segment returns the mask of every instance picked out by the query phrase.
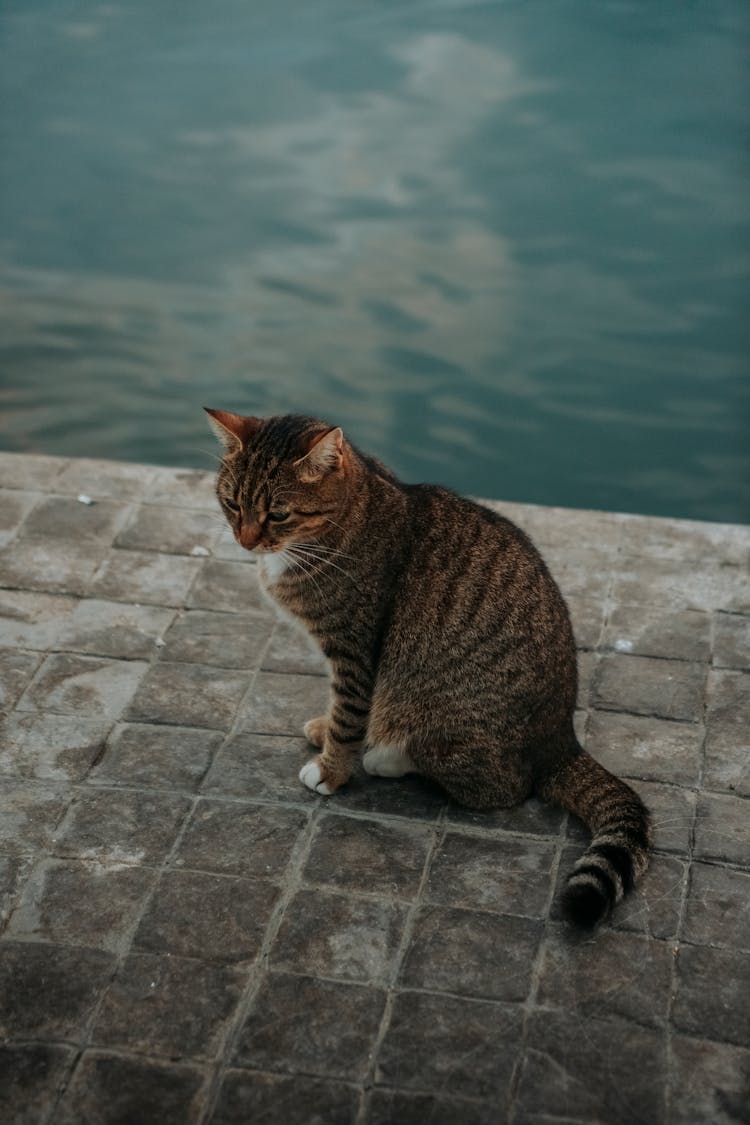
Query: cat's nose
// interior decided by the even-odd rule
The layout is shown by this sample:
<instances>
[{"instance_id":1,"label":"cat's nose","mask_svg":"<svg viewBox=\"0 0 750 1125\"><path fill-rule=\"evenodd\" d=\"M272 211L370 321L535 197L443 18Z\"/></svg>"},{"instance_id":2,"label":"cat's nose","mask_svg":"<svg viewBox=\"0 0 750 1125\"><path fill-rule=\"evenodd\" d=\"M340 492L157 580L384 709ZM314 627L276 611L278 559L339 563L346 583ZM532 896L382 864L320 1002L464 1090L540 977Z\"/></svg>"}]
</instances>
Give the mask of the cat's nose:
<instances>
[{"instance_id":1,"label":"cat's nose","mask_svg":"<svg viewBox=\"0 0 750 1125\"><path fill-rule=\"evenodd\" d=\"M253 550L260 540L262 533L262 526L258 523L251 523L242 525L239 534L239 541L242 547L248 550Z\"/></svg>"}]
</instances>

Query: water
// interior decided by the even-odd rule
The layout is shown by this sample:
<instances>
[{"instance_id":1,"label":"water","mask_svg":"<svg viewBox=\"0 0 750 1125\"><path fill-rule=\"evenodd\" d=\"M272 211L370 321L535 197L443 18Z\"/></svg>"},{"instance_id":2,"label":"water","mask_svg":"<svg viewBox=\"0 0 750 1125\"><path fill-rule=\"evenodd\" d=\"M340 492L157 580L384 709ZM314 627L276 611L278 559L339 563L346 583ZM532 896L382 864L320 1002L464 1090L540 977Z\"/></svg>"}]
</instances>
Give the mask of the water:
<instances>
[{"instance_id":1,"label":"water","mask_svg":"<svg viewBox=\"0 0 750 1125\"><path fill-rule=\"evenodd\" d=\"M745 1L634 3L587 0L516 2L345 0L124 0L113 4L3 0L0 218L1 444L6 449L208 466L213 445L200 404L252 413L305 412L328 418L410 480L436 479L468 493L536 502L723 520L748 520L748 251L750 247L744 35L748 31Z\"/></svg>"}]
</instances>

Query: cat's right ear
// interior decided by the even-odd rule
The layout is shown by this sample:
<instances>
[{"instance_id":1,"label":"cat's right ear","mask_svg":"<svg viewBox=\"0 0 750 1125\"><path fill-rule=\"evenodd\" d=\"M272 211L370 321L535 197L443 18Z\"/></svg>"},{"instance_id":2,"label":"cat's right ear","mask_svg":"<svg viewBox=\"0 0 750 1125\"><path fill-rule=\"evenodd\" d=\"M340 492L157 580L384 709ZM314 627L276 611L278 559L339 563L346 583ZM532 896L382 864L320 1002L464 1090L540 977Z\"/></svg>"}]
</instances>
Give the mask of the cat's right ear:
<instances>
[{"instance_id":1,"label":"cat's right ear","mask_svg":"<svg viewBox=\"0 0 750 1125\"><path fill-rule=\"evenodd\" d=\"M246 447L261 425L261 420L250 416L242 416L225 411L209 409L204 407L210 425L218 438L231 454L238 452Z\"/></svg>"}]
</instances>

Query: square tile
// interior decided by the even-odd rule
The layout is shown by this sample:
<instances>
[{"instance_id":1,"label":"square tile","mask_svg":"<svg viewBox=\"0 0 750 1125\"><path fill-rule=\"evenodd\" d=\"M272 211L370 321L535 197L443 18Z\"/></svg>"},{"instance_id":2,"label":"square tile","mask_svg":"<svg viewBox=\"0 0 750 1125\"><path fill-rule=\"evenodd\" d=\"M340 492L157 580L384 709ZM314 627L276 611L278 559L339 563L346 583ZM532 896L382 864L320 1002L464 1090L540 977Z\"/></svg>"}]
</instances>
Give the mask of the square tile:
<instances>
[{"instance_id":1,"label":"square tile","mask_svg":"<svg viewBox=\"0 0 750 1125\"><path fill-rule=\"evenodd\" d=\"M269 1074L257 1071L229 1070L224 1077L216 1109L211 1119L211 1125L235 1125L239 1123L272 1122L282 1112L284 1125L349 1125L355 1121L360 1093L355 1087L339 1082L305 1077L304 1082L304 1097L300 1097L300 1078L296 1075ZM310 1117L311 1107L315 1107L315 1118Z\"/></svg>"},{"instance_id":2,"label":"square tile","mask_svg":"<svg viewBox=\"0 0 750 1125\"><path fill-rule=\"evenodd\" d=\"M602 928L594 937L586 937L567 928L561 932L550 934L546 943L540 975L537 1003L542 1007L559 1009L567 1013L577 1012L582 1017L612 1016L658 1028L665 1024L670 995L672 974L672 952L668 945L644 936Z\"/></svg>"},{"instance_id":3,"label":"square tile","mask_svg":"<svg viewBox=\"0 0 750 1125\"><path fill-rule=\"evenodd\" d=\"M88 1049L78 1064L58 1110L55 1125L79 1125L83 1122L95 1122L99 1125L120 1125L125 1122L178 1122L182 1125L196 1125L202 1119L203 1101L201 1096L206 1079L202 1071L193 1066L112 1055Z\"/></svg>"},{"instance_id":4,"label":"square tile","mask_svg":"<svg viewBox=\"0 0 750 1125\"><path fill-rule=\"evenodd\" d=\"M593 600L582 597L568 599L567 603L571 618L577 649L592 650L597 648L600 638L604 623L604 603L598 600Z\"/></svg>"},{"instance_id":5,"label":"square tile","mask_svg":"<svg viewBox=\"0 0 750 1125\"><path fill-rule=\"evenodd\" d=\"M328 664L322 652L311 637L305 632L301 625L297 627L283 620L277 620L270 645L266 649L263 659L263 669L269 671L300 674L329 675Z\"/></svg>"},{"instance_id":6,"label":"square tile","mask_svg":"<svg viewBox=\"0 0 750 1125\"><path fill-rule=\"evenodd\" d=\"M631 785L645 803L651 814L651 821L653 846L657 851L670 852L685 856L689 853L690 844L695 812L695 794L688 790L656 783L637 781L633 779Z\"/></svg>"},{"instance_id":7,"label":"square tile","mask_svg":"<svg viewBox=\"0 0 750 1125\"><path fill-rule=\"evenodd\" d=\"M117 548L111 551L103 561L91 583L90 592L101 599L175 607L183 606L190 589L203 564L203 559L165 555Z\"/></svg>"},{"instance_id":8,"label":"square tile","mask_svg":"<svg viewBox=\"0 0 750 1125\"><path fill-rule=\"evenodd\" d=\"M35 860L28 855L6 855L0 854L0 932L14 909L19 898L23 887L33 868Z\"/></svg>"},{"instance_id":9,"label":"square tile","mask_svg":"<svg viewBox=\"0 0 750 1125\"><path fill-rule=\"evenodd\" d=\"M86 494L97 500L108 498L123 500L137 500L149 485L156 471L153 466L97 459L77 458L68 463L54 481L54 491L58 493Z\"/></svg>"},{"instance_id":10,"label":"square tile","mask_svg":"<svg viewBox=\"0 0 750 1125\"><path fill-rule=\"evenodd\" d=\"M240 718L240 730L244 733L299 735L308 719L326 713L330 695L327 681L315 676L269 673L261 671L255 680L252 691L244 704ZM315 751L310 746L310 754Z\"/></svg>"},{"instance_id":11,"label":"square tile","mask_svg":"<svg viewBox=\"0 0 750 1125\"><path fill-rule=\"evenodd\" d=\"M154 865L164 862L190 807L190 798L138 791L110 790L94 790L78 794L69 809L64 821L55 833L55 850L57 855L100 862Z\"/></svg>"},{"instance_id":12,"label":"square tile","mask_svg":"<svg viewBox=\"0 0 750 1125\"><path fill-rule=\"evenodd\" d=\"M750 671L750 616L720 612L714 615L714 649L713 662L715 667Z\"/></svg>"},{"instance_id":13,"label":"square tile","mask_svg":"<svg viewBox=\"0 0 750 1125\"><path fill-rule=\"evenodd\" d=\"M195 546L210 551L220 532L219 522L213 513L180 509L173 509L144 505L133 509L126 524L119 532L115 540L116 547L134 550L155 551L166 554L190 555Z\"/></svg>"},{"instance_id":14,"label":"square tile","mask_svg":"<svg viewBox=\"0 0 750 1125\"><path fill-rule=\"evenodd\" d=\"M436 784L425 778L412 775L396 779L374 777L367 774L358 762L348 783L336 792L332 811L344 813L348 810L434 822L446 807L448 799L444 791ZM305 757L309 756L312 751L310 744L304 739Z\"/></svg>"},{"instance_id":15,"label":"square tile","mask_svg":"<svg viewBox=\"0 0 750 1125\"><path fill-rule=\"evenodd\" d=\"M265 929L278 896L278 888L266 881L232 878L188 871L168 871L162 875L134 938L134 950L233 963L251 962L259 952Z\"/></svg>"},{"instance_id":16,"label":"square tile","mask_svg":"<svg viewBox=\"0 0 750 1125\"><path fill-rule=\"evenodd\" d=\"M602 658L599 663L592 692L592 704L596 709L620 711L693 722L702 718L707 669L706 665L636 656L609 655Z\"/></svg>"},{"instance_id":17,"label":"square tile","mask_svg":"<svg viewBox=\"0 0 750 1125\"><path fill-rule=\"evenodd\" d=\"M43 658L39 653L28 652L14 648L0 649L0 713L9 712L13 708L31 680L39 664Z\"/></svg>"},{"instance_id":18,"label":"square tile","mask_svg":"<svg viewBox=\"0 0 750 1125\"><path fill-rule=\"evenodd\" d=\"M478 837L448 833L433 860L425 894L428 899L447 905L535 917L545 915L551 890L551 881L556 852L556 844L531 840L515 840Z\"/></svg>"},{"instance_id":19,"label":"square tile","mask_svg":"<svg viewBox=\"0 0 750 1125\"><path fill-rule=\"evenodd\" d=\"M120 948L124 935L135 923L153 883L153 873L147 869L121 864L68 862L46 860L38 864L25 886L17 909L11 917L7 930L9 936L20 940L52 942L116 952Z\"/></svg>"},{"instance_id":20,"label":"square tile","mask_svg":"<svg viewBox=\"0 0 750 1125\"><path fill-rule=\"evenodd\" d=\"M298 772L312 749L304 737L241 734L232 736L219 751L201 788L208 794L225 795L246 799L289 801L307 805L317 805L320 801L319 795L311 792L299 781Z\"/></svg>"},{"instance_id":21,"label":"square tile","mask_svg":"<svg viewBox=\"0 0 750 1125\"><path fill-rule=\"evenodd\" d=\"M248 567L244 562L234 562L213 558L205 561L199 577L192 588L187 604L192 608L225 612L248 611L253 610L268 613L272 611L260 588L255 567Z\"/></svg>"},{"instance_id":22,"label":"square tile","mask_svg":"<svg viewBox=\"0 0 750 1125\"><path fill-rule=\"evenodd\" d=\"M35 540L57 545L68 541L74 543L95 543L109 545L127 516L127 509L117 502L102 500L90 505L79 502L75 497L43 497L27 517L18 534L19 541Z\"/></svg>"},{"instance_id":23,"label":"square tile","mask_svg":"<svg viewBox=\"0 0 750 1125\"><path fill-rule=\"evenodd\" d=\"M39 504L41 497L40 493L0 489L0 547L4 547L12 541L28 513Z\"/></svg>"},{"instance_id":24,"label":"square tile","mask_svg":"<svg viewBox=\"0 0 750 1125\"><path fill-rule=\"evenodd\" d=\"M336 895L319 890L303 889L297 893L287 908L278 934L271 950L271 965L275 969L302 974L369 983L388 982L396 971L396 959L407 911L401 904Z\"/></svg>"},{"instance_id":25,"label":"square tile","mask_svg":"<svg viewBox=\"0 0 750 1125\"><path fill-rule=\"evenodd\" d=\"M704 732L698 724L671 721L614 711L591 711L585 741L587 751L609 770L619 776L689 786L697 784L701 769Z\"/></svg>"},{"instance_id":26,"label":"square tile","mask_svg":"<svg viewBox=\"0 0 750 1125\"><path fill-rule=\"evenodd\" d=\"M54 1107L59 1089L76 1053L74 1047L42 1044L14 1045L0 1043L0 1113L5 1121L11 1122L15 1125L34 1125L48 1119Z\"/></svg>"},{"instance_id":27,"label":"square tile","mask_svg":"<svg viewBox=\"0 0 750 1125\"><path fill-rule=\"evenodd\" d=\"M524 918L434 906L420 908L399 980L403 987L452 993L481 999L524 1002L529 992L532 968L542 933L541 921Z\"/></svg>"},{"instance_id":28,"label":"square tile","mask_svg":"<svg viewBox=\"0 0 750 1125\"><path fill-rule=\"evenodd\" d=\"M16 712L6 719L0 719L0 775L27 778L79 781L83 778L102 752L111 724L110 719L95 719L35 712L25 713Z\"/></svg>"},{"instance_id":29,"label":"square tile","mask_svg":"<svg viewBox=\"0 0 750 1125\"><path fill-rule=\"evenodd\" d=\"M266 976L244 1024L233 1056L237 1063L257 1069L342 1079L352 1082L364 1080L385 1004L385 992L356 984L318 980L314 978L272 973ZM300 1011L315 1014L311 1020L300 1020Z\"/></svg>"},{"instance_id":30,"label":"square tile","mask_svg":"<svg viewBox=\"0 0 750 1125\"><path fill-rule=\"evenodd\" d=\"M59 541L31 538L22 540L17 539L0 551L0 572L6 585L29 591L40 591L70 595L83 595L89 590L95 573L108 552L108 548L103 541L79 541L73 540Z\"/></svg>"},{"instance_id":31,"label":"square tile","mask_svg":"<svg viewBox=\"0 0 750 1125\"><path fill-rule=\"evenodd\" d=\"M412 899L417 893L432 837L428 829L394 821L384 822L324 814L318 821L303 875L304 881L337 889L370 892Z\"/></svg>"},{"instance_id":32,"label":"square tile","mask_svg":"<svg viewBox=\"0 0 750 1125\"><path fill-rule=\"evenodd\" d=\"M107 983L115 964L114 954L96 950L49 944L7 941L0 943L0 1039L51 1039L80 1040L86 1023Z\"/></svg>"},{"instance_id":33,"label":"square tile","mask_svg":"<svg viewBox=\"0 0 750 1125\"><path fill-rule=\"evenodd\" d=\"M660 1122L664 1120L664 1092L666 1081L665 1037L663 1031L621 1021L587 1018L583 1020L578 1012L538 1011L532 1014L529 1024L526 1055L518 1095L520 1116L539 1121L542 1115L563 1106L566 1119L605 1122L609 1125L631 1125L635 1122Z\"/></svg>"},{"instance_id":34,"label":"square tile","mask_svg":"<svg viewBox=\"0 0 750 1125\"><path fill-rule=\"evenodd\" d=\"M750 1050L674 1035L671 1046L673 1063L670 1087L671 1121L686 1125L690 1122L740 1122L747 1117L747 1104L750 1087Z\"/></svg>"},{"instance_id":35,"label":"square tile","mask_svg":"<svg viewBox=\"0 0 750 1125\"><path fill-rule=\"evenodd\" d=\"M709 662L711 653L710 636L710 615L703 611L666 607L618 605L611 613L602 638L602 647L622 653L650 657L656 657L696 662Z\"/></svg>"},{"instance_id":36,"label":"square tile","mask_svg":"<svg viewBox=\"0 0 750 1125\"><path fill-rule=\"evenodd\" d=\"M750 957L731 949L721 949L681 944L677 959L677 993L672 1014L674 1025L680 1031L699 1037L746 1046L750 1038L750 1005L746 1002L750 991Z\"/></svg>"},{"instance_id":37,"label":"square tile","mask_svg":"<svg viewBox=\"0 0 750 1125\"><path fill-rule=\"evenodd\" d=\"M172 1057L212 1057L220 1047L229 1022L235 1011L246 979L244 973L232 966L159 955L131 953L120 966L100 1008L92 1034L92 1042L99 1046L118 1047L145 1055L154 1054Z\"/></svg>"},{"instance_id":38,"label":"square tile","mask_svg":"<svg viewBox=\"0 0 750 1125\"><path fill-rule=\"evenodd\" d=\"M82 713L88 718L115 720L129 703L148 667L145 662L130 660L113 660L105 658L56 653L47 657L17 706L20 711L40 711L57 714L78 716Z\"/></svg>"},{"instance_id":39,"label":"square tile","mask_svg":"<svg viewBox=\"0 0 750 1125\"><path fill-rule=\"evenodd\" d=\"M452 1097L441 1088L435 1094L411 1093L399 1090L377 1089L372 1092L367 1120L368 1125L425 1125L455 1125L459 1122L463 1125L499 1125L498 1108L493 1102L479 1103Z\"/></svg>"},{"instance_id":40,"label":"square tile","mask_svg":"<svg viewBox=\"0 0 750 1125\"><path fill-rule=\"evenodd\" d=\"M509 1005L412 992L401 992L396 995L390 1023L380 1050L376 1079L379 1084L417 1090L448 1090L454 1095L492 1100L502 1119L508 1100L509 1087L521 1041L523 1010L520 1005Z\"/></svg>"},{"instance_id":41,"label":"square tile","mask_svg":"<svg viewBox=\"0 0 750 1125\"><path fill-rule=\"evenodd\" d=\"M21 854L51 849L55 827L61 820L72 795L68 786L57 784L42 784L4 779L0 787L0 853Z\"/></svg>"},{"instance_id":42,"label":"square tile","mask_svg":"<svg viewBox=\"0 0 750 1125\"><path fill-rule=\"evenodd\" d=\"M174 616L174 610L148 606L132 605L96 599L83 599L61 625L55 646L71 652L131 660L149 660L157 653L156 644L165 632Z\"/></svg>"},{"instance_id":43,"label":"square tile","mask_svg":"<svg viewBox=\"0 0 750 1125\"><path fill-rule=\"evenodd\" d=\"M750 809L747 799L728 794L700 793L698 799L695 832L694 853L696 857L733 863L750 868Z\"/></svg>"},{"instance_id":44,"label":"square tile","mask_svg":"<svg viewBox=\"0 0 750 1125\"><path fill-rule=\"evenodd\" d=\"M222 669L200 664L184 664L161 661L149 668L125 716L130 721L161 723L226 730L232 725L238 706L249 686L250 674L243 671Z\"/></svg>"},{"instance_id":45,"label":"square tile","mask_svg":"<svg viewBox=\"0 0 750 1125\"><path fill-rule=\"evenodd\" d=\"M14 647L44 650L54 647L66 621L78 603L78 599L58 594L49 594L19 590L0 590L0 644Z\"/></svg>"},{"instance_id":46,"label":"square tile","mask_svg":"<svg viewBox=\"0 0 750 1125\"><path fill-rule=\"evenodd\" d=\"M219 667L253 670L259 667L273 627L273 622L269 615L258 613L217 613L209 611L192 610L180 613L165 636L161 657L170 661L206 664Z\"/></svg>"},{"instance_id":47,"label":"square tile","mask_svg":"<svg viewBox=\"0 0 750 1125\"><path fill-rule=\"evenodd\" d=\"M220 511L215 491L215 474L190 469L157 467L146 489L144 499L146 503L164 506L169 508L176 507L213 512Z\"/></svg>"},{"instance_id":48,"label":"square tile","mask_svg":"<svg viewBox=\"0 0 750 1125\"><path fill-rule=\"evenodd\" d=\"M69 463L65 458L49 456L12 453L3 451L0 455L0 487L11 489L49 489Z\"/></svg>"},{"instance_id":49,"label":"square tile","mask_svg":"<svg viewBox=\"0 0 750 1125\"><path fill-rule=\"evenodd\" d=\"M705 770L704 783L711 788L734 791L746 797L750 795L750 674L731 671L713 671L709 674L706 716Z\"/></svg>"},{"instance_id":50,"label":"square tile","mask_svg":"<svg viewBox=\"0 0 750 1125\"><path fill-rule=\"evenodd\" d=\"M282 877L310 816L304 810L242 804L233 802L202 799L196 804L173 861L176 867L250 877Z\"/></svg>"},{"instance_id":51,"label":"square tile","mask_svg":"<svg viewBox=\"0 0 750 1125\"><path fill-rule=\"evenodd\" d=\"M705 863L696 862L692 866L683 935L686 941L721 946L750 951L750 873Z\"/></svg>"},{"instance_id":52,"label":"square tile","mask_svg":"<svg viewBox=\"0 0 750 1125\"><path fill-rule=\"evenodd\" d=\"M124 724L115 728L103 757L87 780L96 784L119 784L195 791L199 786L224 738L223 732L194 728L142 724Z\"/></svg>"}]
</instances>

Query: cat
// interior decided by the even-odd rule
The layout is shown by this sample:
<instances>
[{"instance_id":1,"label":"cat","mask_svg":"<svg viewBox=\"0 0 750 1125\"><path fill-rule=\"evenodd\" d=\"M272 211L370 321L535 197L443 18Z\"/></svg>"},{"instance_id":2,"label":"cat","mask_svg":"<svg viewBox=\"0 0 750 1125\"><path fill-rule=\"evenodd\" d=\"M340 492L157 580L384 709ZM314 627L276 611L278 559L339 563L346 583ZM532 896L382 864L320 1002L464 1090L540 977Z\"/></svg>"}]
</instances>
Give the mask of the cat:
<instances>
[{"instance_id":1,"label":"cat","mask_svg":"<svg viewBox=\"0 0 750 1125\"><path fill-rule=\"evenodd\" d=\"M299 620L317 642L331 668L331 699L328 713L305 723L304 735L320 752L301 768L300 781L327 797L348 781L359 751L368 774L395 777L414 772L436 781L457 803L478 810L513 807L533 793L576 814L594 837L568 879L562 902L567 917L584 928L598 924L647 868L649 848L649 813L635 792L594 760L578 743L573 724L577 682L576 651L566 603L540 555L526 534L509 520L440 486L403 484L388 468L347 441L341 429L312 418L292 415L261 419L205 408L225 449L217 477L217 498L240 546L259 553L260 582L281 610Z\"/></svg>"}]
</instances>

